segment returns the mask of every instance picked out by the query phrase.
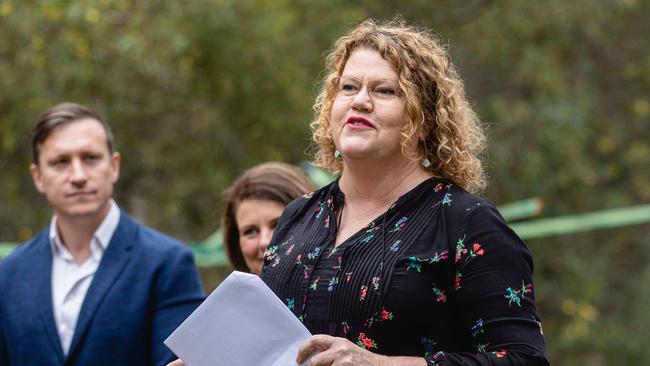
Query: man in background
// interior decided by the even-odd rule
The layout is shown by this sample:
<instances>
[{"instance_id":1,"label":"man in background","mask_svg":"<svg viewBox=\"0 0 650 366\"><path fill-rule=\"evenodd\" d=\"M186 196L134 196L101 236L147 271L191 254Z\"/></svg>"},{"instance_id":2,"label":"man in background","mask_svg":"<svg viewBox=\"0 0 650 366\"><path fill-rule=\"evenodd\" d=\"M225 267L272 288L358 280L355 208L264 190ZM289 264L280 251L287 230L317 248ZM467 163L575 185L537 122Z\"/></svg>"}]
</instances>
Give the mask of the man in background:
<instances>
[{"instance_id":1,"label":"man in background","mask_svg":"<svg viewBox=\"0 0 650 366\"><path fill-rule=\"evenodd\" d=\"M99 115L81 104L62 103L44 113L34 129L32 141L33 162L30 169L36 189L43 194L54 211L49 227L21 246L0 263L0 366L22 365L164 365L175 357L162 342L204 299L191 251L179 242L140 224L120 209L112 198L114 184L118 181L121 156L116 150L112 130Z\"/></svg>"}]
</instances>

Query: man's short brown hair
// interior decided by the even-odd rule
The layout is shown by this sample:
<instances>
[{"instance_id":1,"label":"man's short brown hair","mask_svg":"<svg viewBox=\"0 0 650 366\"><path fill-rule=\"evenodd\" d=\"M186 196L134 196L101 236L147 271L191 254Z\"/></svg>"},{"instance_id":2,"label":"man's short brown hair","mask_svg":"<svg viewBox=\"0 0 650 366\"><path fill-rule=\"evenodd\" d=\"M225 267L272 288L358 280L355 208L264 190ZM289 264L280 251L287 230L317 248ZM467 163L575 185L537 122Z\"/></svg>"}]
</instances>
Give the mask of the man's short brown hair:
<instances>
[{"instance_id":1,"label":"man's short brown hair","mask_svg":"<svg viewBox=\"0 0 650 366\"><path fill-rule=\"evenodd\" d=\"M80 104L67 102L59 104L51 108L42 114L32 132L32 147L33 163L38 165L39 161L40 146L42 145L53 130L60 126L86 118L90 118L99 121L104 128L106 135L106 141L108 149L111 154L115 151L115 147L114 136L110 127L98 114L89 108Z\"/></svg>"}]
</instances>

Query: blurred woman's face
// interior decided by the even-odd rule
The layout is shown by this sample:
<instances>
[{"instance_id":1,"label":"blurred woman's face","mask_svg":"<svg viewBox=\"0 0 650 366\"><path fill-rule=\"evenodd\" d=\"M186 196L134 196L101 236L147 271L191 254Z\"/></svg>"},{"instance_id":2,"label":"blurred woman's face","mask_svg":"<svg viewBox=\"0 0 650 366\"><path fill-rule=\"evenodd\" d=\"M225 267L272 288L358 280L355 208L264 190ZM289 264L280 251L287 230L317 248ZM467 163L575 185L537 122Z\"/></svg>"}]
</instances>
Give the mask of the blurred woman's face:
<instances>
[{"instance_id":1,"label":"blurred woman's face","mask_svg":"<svg viewBox=\"0 0 650 366\"><path fill-rule=\"evenodd\" d=\"M255 199L247 199L240 202L236 210L235 215L238 228L240 248L245 262L251 273L260 275L264 257L264 253L270 241L281 214L285 207L285 205L275 201Z\"/></svg>"},{"instance_id":2,"label":"blurred woman's face","mask_svg":"<svg viewBox=\"0 0 650 366\"><path fill-rule=\"evenodd\" d=\"M338 81L334 85L337 93L332 106L331 115L330 132L336 146L346 160L364 159L369 157L375 160L396 159L401 157L401 129L405 121L405 99L399 89L398 75L389 62L382 58L376 50L369 48L358 48L352 52Z\"/></svg>"}]
</instances>

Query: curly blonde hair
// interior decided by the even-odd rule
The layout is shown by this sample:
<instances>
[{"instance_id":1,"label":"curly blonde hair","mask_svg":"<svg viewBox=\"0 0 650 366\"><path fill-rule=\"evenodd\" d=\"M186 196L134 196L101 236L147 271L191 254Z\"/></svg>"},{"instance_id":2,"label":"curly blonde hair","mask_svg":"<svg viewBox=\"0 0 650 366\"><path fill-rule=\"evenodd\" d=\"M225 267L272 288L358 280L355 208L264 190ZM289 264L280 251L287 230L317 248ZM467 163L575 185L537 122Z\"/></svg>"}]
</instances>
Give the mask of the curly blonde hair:
<instances>
[{"instance_id":1,"label":"curly blonde hair","mask_svg":"<svg viewBox=\"0 0 650 366\"><path fill-rule=\"evenodd\" d=\"M330 116L333 102L336 96L333 80L341 75L351 53L358 48L372 48L391 64L398 74L398 84L404 95L406 121L401 132L402 153L410 159L428 159L432 164L427 168L435 177L447 179L471 192L477 192L485 187L486 180L480 155L485 146L485 138L481 124L466 98L463 84L448 54L437 39L427 31L406 25L402 19L396 19L381 25L370 19L365 21L336 41L326 60L326 72L320 92L313 107L315 115L310 124L313 140L316 144L314 160L315 164L336 174L341 174L343 167L342 162L334 156L335 146L330 133ZM414 137L419 139L416 155L408 150L409 142Z\"/></svg>"}]
</instances>

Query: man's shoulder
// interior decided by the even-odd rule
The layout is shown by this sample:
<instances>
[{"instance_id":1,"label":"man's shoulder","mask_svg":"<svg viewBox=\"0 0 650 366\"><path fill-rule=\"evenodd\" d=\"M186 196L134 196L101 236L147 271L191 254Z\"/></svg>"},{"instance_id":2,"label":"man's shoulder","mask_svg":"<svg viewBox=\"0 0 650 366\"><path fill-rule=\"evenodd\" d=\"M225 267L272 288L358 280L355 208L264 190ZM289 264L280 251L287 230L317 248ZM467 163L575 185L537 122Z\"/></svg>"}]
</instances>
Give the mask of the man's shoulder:
<instances>
[{"instance_id":1,"label":"man's shoulder","mask_svg":"<svg viewBox=\"0 0 650 366\"><path fill-rule=\"evenodd\" d=\"M13 265L27 261L32 261L37 253L42 251L43 247L47 247L49 242L48 235L48 229L45 229L29 240L18 245L14 251L6 257L0 261L0 268L3 268L8 265Z\"/></svg>"},{"instance_id":2,"label":"man's shoulder","mask_svg":"<svg viewBox=\"0 0 650 366\"><path fill-rule=\"evenodd\" d=\"M16 274L22 267L33 268L33 264L36 257L46 253L49 248L48 227L29 240L21 244L11 253L6 257L0 261L0 278L10 274Z\"/></svg>"},{"instance_id":3,"label":"man's shoulder","mask_svg":"<svg viewBox=\"0 0 650 366\"><path fill-rule=\"evenodd\" d=\"M148 251L158 252L181 251L189 251L189 249L181 242L179 240L141 223L122 210L120 221L117 230L123 230L134 233L134 244L141 246Z\"/></svg>"}]
</instances>

